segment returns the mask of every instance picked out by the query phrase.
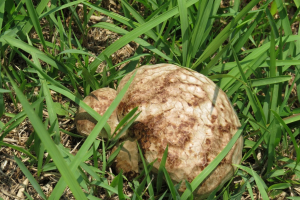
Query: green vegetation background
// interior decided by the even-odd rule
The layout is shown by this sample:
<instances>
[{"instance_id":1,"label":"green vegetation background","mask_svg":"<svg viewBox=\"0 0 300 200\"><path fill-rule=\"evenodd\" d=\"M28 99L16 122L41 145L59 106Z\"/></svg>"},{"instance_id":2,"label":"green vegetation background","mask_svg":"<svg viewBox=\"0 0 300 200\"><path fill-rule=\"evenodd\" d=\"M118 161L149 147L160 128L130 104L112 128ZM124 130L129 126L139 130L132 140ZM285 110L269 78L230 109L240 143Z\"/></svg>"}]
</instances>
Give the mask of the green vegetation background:
<instances>
[{"instance_id":1,"label":"green vegetation background","mask_svg":"<svg viewBox=\"0 0 300 200\"><path fill-rule=\"evenodd\" d=\"M218 193L214 192L209 199L239 199L248 195L252 199L273 199L284 193L286 199L297 199L300 174L299 130L300 110L299 105L300 81L299 0L289 1L276 0L228 1L228 6L221 6L224 2L220 0L175 0L163 1L155 0L117 1L119 11L112 12L103 6L105 2L95 1L45 0L0 1L0 118L0 146L19 153L13 158L41 199L59 199L67 186L76 199L99 199L99 191L104 189L107 197L117 194L120 199L128 198L123 189L124 183L131 189L132 199L164 199L192 199L191 191L195 189L224 157L241 133L244 137L243 160L235 175L236 183L231 180ZM107 111L102 117L82 102L82 98L97 88L106 87L115 87L123 76L139 65L167 62L193 69L209 77L225 92L231 100L242 124L240 129L220 155L190 184L186 182L187 190L180 195L170 180L162 162L157 180L153 181L150 174L151 164L144 163L144 178L137 178L130 182L121 174L111 174L112 180L108 179L109 168L116 154L107 154L118 138L110 136L108 140L96 140L99 131L103 128L110 132L106 121L118 104L129 86L130 80ZM78 148L76 155L71 154L69 149L63 146L60 133L68 134L73 137L81 137L62 128L60 124L62 117L73 121L77 106L81 106L98 121L96 127ZM94 55L85 45L91 29L102 28L123 36L106 46L100 54ZM29 133L27 142L21 146L7 142L11 131L24 122L31 123L34 129ZM50 171L57 171L61 176L51 193L44 193L40 182L42 174ZM138 45L132 56L115 64L111 56L133 40ZM95 15L105 15L113 19L113 23L103 22L90 24L90 18ZM22 112L9 112L7 106L10 102L16 110L22 105ZM80 17L77 12L79 4L85 14ZM67 102L56 101L54 97L68 98ZM165 177L167 185L160 190ZM29 193L25 190L26 198L32 199ZM99 73L97 67L103 63L103 67ZM131 125L132 121L127 121L123 124ZM128 119L136 113L131 111ZM34 174L32 168L38 169ZM44 116L45 111L49 117Z\"/></svg>"}]
</instances>

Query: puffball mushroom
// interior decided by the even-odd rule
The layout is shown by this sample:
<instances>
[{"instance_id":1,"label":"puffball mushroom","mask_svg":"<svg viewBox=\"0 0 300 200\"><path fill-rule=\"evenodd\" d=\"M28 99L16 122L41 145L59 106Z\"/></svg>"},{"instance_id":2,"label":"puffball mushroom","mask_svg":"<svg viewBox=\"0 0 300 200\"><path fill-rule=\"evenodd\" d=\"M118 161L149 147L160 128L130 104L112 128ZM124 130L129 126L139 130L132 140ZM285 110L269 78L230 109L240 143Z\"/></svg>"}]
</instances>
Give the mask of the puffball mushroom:
<instances>
[{"instance_id":1,"label":"puffball mushroom","mask_svg":"<svg viewBox=\"0 0 300 200\"><path fill-rule=\"evenodd\" d=\"M109 88L101 88L92 92L86 97L84 98L83 102L84 102L101 115L103 115L110 105L115 98L116 96L116 90ZM95 126L97 122L97 120L87 113L84 109L80 107L76 115L75 119L75 123L77 130L78 133L84 136L88 136ZM110 125L112 133L118 124L119 123L117 118L116 111L114 111L110 117L107 122ZM103 130L98 134L102 137L107 138L107 134L105 130Z\"/></svg>"},{"instance_id":2,"label":"puffball mushroom","mask_svg":"<svg viewBox=\"0 0 300 200\"><path fill-rule=\"evenodd\" d=\"M117 157L115 166L117 171L123 170L124 173L139 172L139 159L138 152L135 141L139 143L145 160L150 163L157 159L153 166L153 172L157 172L164 152L168 145L168 154L167 161L165 166L172 180L175 184L181 182L179 190L182 193L186 188L184 180L191 182L225 147L241 125L237 116L232 107L230 102L225 93L214 84L210 79L199 73L170 64L158 64L156 65L143 66L126 75L121 81L117 89L117 93L121 90L130 77L136 72L136 74L130 86L116 110L116 114L119 121L123 119L133 108L137 107L140 114L126 134L120 139L125 142L123 148ZM239 164L242 158L243 140L241 136L230 151L222 161L215 169L194 192L194 196L201 199L207 197L214 189L228 181L233 175L236 168L231 164Z\"/></svg>"}]
</instances>

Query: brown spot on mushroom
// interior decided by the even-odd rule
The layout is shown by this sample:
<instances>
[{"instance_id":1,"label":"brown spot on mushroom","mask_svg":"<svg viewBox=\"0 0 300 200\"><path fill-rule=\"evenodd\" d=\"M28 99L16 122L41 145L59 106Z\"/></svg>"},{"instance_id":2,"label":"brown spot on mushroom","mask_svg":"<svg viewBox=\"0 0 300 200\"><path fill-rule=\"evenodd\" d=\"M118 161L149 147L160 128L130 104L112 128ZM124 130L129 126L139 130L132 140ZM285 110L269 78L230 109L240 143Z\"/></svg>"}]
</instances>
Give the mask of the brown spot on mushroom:
<instances>
[{"instance_id":1,"label":"brown spot on mushroom","mask_svg":"<svg viewBox=\"0 0 300 200\"><path fill-rule=\"evenodd\" d=\"M179 156L169 153L167 157L167 160L166 165L170 167L171 169L174 168L175 168L181 164L181 160L177 157Z\"/></svg>"},{"instance_id":2,"label":"brown spot on mushroom","mask_svg":"<svg viewBox=\"0 0 300 200\"><path fill-rule=\"evenodd\" d=\"M193 181L194 177L192 177L188 176L187 179L187 181L191 183Z\"/></svg>"},{"instance_id":3,"label":"brown spot on mushroom","mask_svg":"<svg viewBox=\"0 0 300 200\"><path fill-rule=\"evenodd\" d=\"M103 95L100 95L98 97L95 96L95 98L97 98L98 101L99 101L99 99L108 100L110 98L106 96ZM98 98L99 98L99 99Z\"/></svg>"},{"instance_id":4,"label":"brown spot on mushroom","mask_svg":"<svg viewBox=\"0 0 300 200\"><path fill-rule=\"evenodd\" d=\"M212 144L210 143L212 142L208 139L206 139L206 145Z\"/></svg>"},{"instance_id":5,"label":"brown spot on mushroom","mask_svg":"<svg viewBox=\"0 0 300 200\"><path fill-rule=\"evenodd\" d=\"M202 104L205 100L204 98L200 98L194 95L192 95L194 96L189 99L187 98L186 100L188 105L191 106L196 107Z\"/></svg>"},{"instance_id":6,"label":"brown spot on mushroom","mask_svg":"<svg viewBox=\"0 0 300 200\"><path fill-rule=\"evenodd\" d=\"M218 129L221 134L225 133L229 133L230 132L230 128L231 128L230 124L228 124L224 126L220 125L219 124Z\"/></svg>"},{"instance_id":7,"label":"brown spot on mushroom","mask_svg":"<svg viewBox=\"0 0 300 200\"><path fill-rule=\"evenodd\" d=\"M211 125L205 124L206 127L211 128L213 127Z\"/></svg>"},{"instance_id":8,"label":"brown spot on mushroom","mask_svg":"<svg viewBox=\"0 0 300 200\"><path fill-rule=\"evenodd\" d=\"M221 162L219 163L224 164L230 164L226 158L227 157L223 158Z\"/></svg>"},{"instance_id":9,"label":"brown spot on mushroom","mask_svg":"<svg viewBox=\"0 0 300 200\"><path fill-rule=\"evenodd\" d=\"M216 121L217 117L216 115L212 115L211 118L211 123L214 123Z\"/></svg>"},{"instance_id":10,"label":"brown spot on mushroom","mask_svg":"<svg viewBox=\"0 0 300 200\"><path fill-rule=\"evenodd\" d=\"M159 147L158 150L158 158L161 159L165 150L166 149L164 149L161 147Z\"/></svg>"}]
</instances>

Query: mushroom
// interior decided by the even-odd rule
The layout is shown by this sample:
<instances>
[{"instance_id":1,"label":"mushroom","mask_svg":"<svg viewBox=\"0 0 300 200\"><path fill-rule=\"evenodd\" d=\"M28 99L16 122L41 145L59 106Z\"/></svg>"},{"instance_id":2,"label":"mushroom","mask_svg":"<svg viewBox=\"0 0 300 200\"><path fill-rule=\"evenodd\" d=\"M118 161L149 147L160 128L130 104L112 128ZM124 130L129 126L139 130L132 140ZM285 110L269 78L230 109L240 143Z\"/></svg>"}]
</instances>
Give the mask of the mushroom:
<instances>
[{"instance_id":1,"label":"mushroom","mask_svg":"<svg viewBox=\"0 0 300 200\"><path fill-rule=\"evenodd\" d=\"M168 152L167 161L165 166L174 184L182 182L178 191L183 192L186 188L184 180L191 182L197 175L201 173L208 164L222 151L241 125L237 116L229 100L224 92L220 89L209 79L200 73L170 64L159 64L155 65L143 66L126 75L121 81L117 89L117 93L121 90L134 72L137 72L130 86L116 110L117 120L122 120L133 108L138 107L140 114L125 136L121 137L121 141L125 141L123 148L117 157L115 166L117 171L122 171L126 173L138 173L139 158L135 140L139 143L145 160L150 163L157 159L153 166L153 173L157 172L164 152L168 145ZM241 136L227 155L215 169L206 179L194 192L195 197L201 199L206 197L215 189L229 180L233 175L236 168L231 164L239 164L242 158L243 140Z\"/></svg>"},{"instance_id":2,"label":"mushroom","mask_svg":"<svg viewBox=\"0 0 300 200\"><path fill-rule=\"evenodd\" d=\"M84 102L101 115L103 115L110 105L115 98L116 96L116 90L109 88L101 88L92 92L86 97L84 98L83 102ZM97 120L95 119L82 108L80 107L77 114L76 115L75 119L75 123L77 130L78 133L84 136L88 136L95 126L97 122ZM107 122L111 128L112 134L119 122L118 121L116 113L116 109L110 117ZM102 130L99 134L102 138L107 138L107 134L105 130Z\"/></svg>"}]
</instances>

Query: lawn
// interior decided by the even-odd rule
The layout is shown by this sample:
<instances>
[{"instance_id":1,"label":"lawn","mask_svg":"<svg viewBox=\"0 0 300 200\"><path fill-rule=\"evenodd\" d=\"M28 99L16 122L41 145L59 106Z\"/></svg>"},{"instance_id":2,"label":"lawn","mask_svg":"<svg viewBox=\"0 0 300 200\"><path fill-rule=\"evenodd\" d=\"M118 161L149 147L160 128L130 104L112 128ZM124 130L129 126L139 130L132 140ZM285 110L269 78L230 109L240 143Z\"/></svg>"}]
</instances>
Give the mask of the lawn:
<instances>
[{"instance_id":1,"label":"lawn","mask_svg":"<svg viewBox=\"0 0 300 200\"><path fill-rule=\"evenodd\" d=\"M0 154L0 199L181 199L193 199L192 192L205 180L231 148L240 134L244 138L243 157L233 177L222 187L212 193L207 199L300 199L300 151L299 147L300 105L300 50L299 20L300 0L254 0L250 1L230 0L82 0L75 1L65 0L0 0ZM140 66L161 63L169 63L196 71L206 76L225 92L240 120L241 126L223 151L191 183L186 182L187 189L183 193L177 192L179 185L173 184L164 164L167 154L166 150L157 177L151 171L154 163L146 163L142 156L143 170L139 176L129 177L114 170L114 159L121 147L116 151L112 151L120 136L130 127L138 113L136 109L129 113L113 133L106 138L99 136L101 130L111 131L107 121L124 96L133 79L129 80L102 117L82 101L92 91L105 87L116 89L124 76ZM79 135L73 122L80 106L97 120L97 124L88 137Z\"/></svg>"}]
</instances>

